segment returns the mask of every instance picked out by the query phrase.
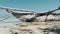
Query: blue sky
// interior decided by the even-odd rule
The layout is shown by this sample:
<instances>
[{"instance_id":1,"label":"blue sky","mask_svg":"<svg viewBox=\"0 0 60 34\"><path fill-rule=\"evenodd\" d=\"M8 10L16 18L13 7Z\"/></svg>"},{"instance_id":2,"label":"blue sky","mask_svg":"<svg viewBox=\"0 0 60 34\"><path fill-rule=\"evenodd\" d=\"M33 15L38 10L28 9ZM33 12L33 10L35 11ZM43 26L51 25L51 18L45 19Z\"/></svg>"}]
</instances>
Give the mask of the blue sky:
<instances>
[{"instance_id":1,"label":"blue sky","mask_svg":"<svg viewBox=\"0 0 60 34\"><path fill-rule=\"evenodd\" d=\"M52 10L59 7L60 5L60 0L0 0L0 6L10 7L14 8L18 8L23 9L32 10L41 11ZM5 11L4 13L4 11L0 11L0 15L1 15L4 14L2 15L9 14Z\"/></svg>"},{"instance_id":2,"label":"blue sky","mask_svg":"<svg viewBox=\"0 0 60 34\"><path fill-rule=\"evenodd\" d=\"M38 11L43 10L50 10L58 7L59 5L60 7L60 0L0 0L0 6L3 6L16 8L26 9L33 10L40 10Z\"/></svg>"}]
</instances>

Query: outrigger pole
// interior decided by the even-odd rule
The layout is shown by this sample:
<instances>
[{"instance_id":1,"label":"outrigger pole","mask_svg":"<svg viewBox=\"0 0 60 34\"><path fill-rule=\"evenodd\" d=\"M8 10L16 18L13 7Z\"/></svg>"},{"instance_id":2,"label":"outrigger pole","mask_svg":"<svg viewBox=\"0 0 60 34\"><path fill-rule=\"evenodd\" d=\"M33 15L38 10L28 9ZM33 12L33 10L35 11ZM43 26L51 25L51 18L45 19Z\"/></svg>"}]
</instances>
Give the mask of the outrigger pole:
<instances>
[{"instance_id":1,"label":"outrigger pole","mask_svg":"<svg viewBox=\"0 0 60 34\"><path fill-rule=\"evenodd\" d=\"M19 9L15 8L11 8L0 6L0 9L7 9L17 11L29 12L35 12L31 10Z\"/></svg>"}]
</instances>

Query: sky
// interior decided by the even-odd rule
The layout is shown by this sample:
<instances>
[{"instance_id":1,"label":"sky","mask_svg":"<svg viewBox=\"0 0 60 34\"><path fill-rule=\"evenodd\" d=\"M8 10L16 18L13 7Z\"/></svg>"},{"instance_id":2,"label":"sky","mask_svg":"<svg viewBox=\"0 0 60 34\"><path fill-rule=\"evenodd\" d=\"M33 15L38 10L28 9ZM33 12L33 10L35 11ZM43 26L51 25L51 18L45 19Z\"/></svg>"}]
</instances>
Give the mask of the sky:
<instances>
[{"instance_id":1,"label":"sky","mask_svg":"<svg viewBox=\"0 0 60 34\"><path fill-rule=\"evenodd\" d=\"M0 0L0 6L3 6L15 8L25 9L34 10L40 10L38 11L43 10L50 10L56 8L60 6L60 0Z\"/></svg>"},{"instance_id":2,"label":"sky","mask_svg":"<svg viewBox=\"0 0 60 34\"><path fill-rule=\"evenodd\" d=\"M10 7L13 8L17 8L29 10L39 11L43 11L52 10L58 8L60 5L60 0L0 0L0 6ZM4 12L1 8L0 13L0 18L5 15L8 14L5 10ZM13 20L17 20L16 19L12 17L9 19L13 18ZM7 20L9 20L8 18ZM9 15L10 15L10 14L9 13Z\"/></svg>"}]
</instances>

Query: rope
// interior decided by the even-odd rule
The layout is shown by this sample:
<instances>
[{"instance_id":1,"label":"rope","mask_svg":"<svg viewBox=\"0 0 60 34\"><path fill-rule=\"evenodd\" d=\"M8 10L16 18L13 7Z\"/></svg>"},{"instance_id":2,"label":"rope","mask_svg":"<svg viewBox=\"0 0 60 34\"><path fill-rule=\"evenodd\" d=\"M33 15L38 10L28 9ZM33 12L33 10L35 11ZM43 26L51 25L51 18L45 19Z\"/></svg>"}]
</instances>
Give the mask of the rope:
<instances>
[{"instance_id":1,"label":"rope","mask_svg":"<svg viewBox=\"0 0 60 34\"><path fill-rule=\"evenodd\" d=\"M2 16L3 19L5 17L8 16L8 13L7 15Z\"/></svg>"},{"instance_id":2,"label":"rope","mask_svg":"<svg viewBox=\"0 0 60 34\"><path fill-rule=\"evenodd\" d=\"M1 22L11 17L12 16L9 16L1 20L0 21Z\"/></svg>"}]
</instances>

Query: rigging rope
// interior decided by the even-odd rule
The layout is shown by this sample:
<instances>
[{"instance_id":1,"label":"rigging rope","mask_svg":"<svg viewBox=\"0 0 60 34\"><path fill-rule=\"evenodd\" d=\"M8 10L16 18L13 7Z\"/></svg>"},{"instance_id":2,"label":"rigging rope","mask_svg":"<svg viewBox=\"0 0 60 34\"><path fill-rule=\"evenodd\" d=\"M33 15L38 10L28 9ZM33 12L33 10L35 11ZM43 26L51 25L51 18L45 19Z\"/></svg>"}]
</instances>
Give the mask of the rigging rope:
<instances>
[{"instance_id":1,"label":"rigging rope","mask_svg":"<svg viewBox=\"0 0 60 34\"><path fill-rule=\"evenodd\" d=\"M7 15L2 16L3 19L5 17L8 16L8 13Z\"/></svg>"},{"instance_id":2,"label":"rigging rope","mask_svg":"<svg viewBox=\"0 0 60 34\"><path fill-rule=\"evenodd\" d=\"M1 20L0 21L1 22L11 17L12 16L9 16Z\"/></svg>"}]
</instances>

